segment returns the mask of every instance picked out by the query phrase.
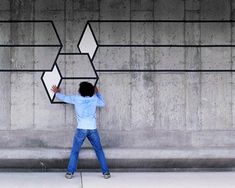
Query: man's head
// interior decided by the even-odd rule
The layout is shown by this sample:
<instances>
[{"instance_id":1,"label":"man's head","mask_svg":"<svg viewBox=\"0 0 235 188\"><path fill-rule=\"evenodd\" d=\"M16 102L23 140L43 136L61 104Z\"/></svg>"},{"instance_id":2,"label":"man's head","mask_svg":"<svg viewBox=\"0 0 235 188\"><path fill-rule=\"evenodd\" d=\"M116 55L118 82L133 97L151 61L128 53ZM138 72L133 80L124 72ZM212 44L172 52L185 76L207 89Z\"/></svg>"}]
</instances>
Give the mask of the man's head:
<instances>
[{"instance_id":1,"label":"man's head","mask_svg":"<svg viewBox=\"0 0 235 188\"><path fill-rule=\"evenodd\" d=\"M80 85L79 90L78 90L81 96L85 97L87 96L92 97L94 95L95 89L93 85L91 83L87 82L81 82Z\"/></svg>"}]
</instances>

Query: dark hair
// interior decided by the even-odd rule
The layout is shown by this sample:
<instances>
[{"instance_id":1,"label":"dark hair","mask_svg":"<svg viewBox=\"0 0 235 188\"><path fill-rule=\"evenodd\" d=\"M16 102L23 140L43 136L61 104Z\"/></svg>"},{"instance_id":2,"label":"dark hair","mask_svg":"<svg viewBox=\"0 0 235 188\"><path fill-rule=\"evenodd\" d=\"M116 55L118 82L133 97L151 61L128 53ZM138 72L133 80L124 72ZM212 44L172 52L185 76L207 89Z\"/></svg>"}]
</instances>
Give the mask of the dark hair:
<instances>
[{"instance_id":1,"label":"dark hair","mask_svg":"<svg viewBox=\"0 0 235 188\"><path fill-rule=\"evenodd\" d=\"M78 92L79 90L80 95L84 97L88 96L91 97L93 96L95 91L94 87L91 83L87 82L81 82L79 86L80 86Z\"/></svg>"}]
</instances>

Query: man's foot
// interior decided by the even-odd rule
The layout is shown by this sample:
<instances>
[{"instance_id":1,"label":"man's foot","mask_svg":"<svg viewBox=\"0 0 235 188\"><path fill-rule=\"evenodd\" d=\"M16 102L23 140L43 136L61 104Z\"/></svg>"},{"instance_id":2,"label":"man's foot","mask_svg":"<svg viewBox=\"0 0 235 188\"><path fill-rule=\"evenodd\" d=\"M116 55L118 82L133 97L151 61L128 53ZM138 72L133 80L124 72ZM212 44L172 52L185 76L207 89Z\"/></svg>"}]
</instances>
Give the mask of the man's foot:
<instances>
[{"instance_id":1,"label":"man's foot","mask_svg":"<svg viewBox=\"0 0 235 188\"><path fill-rule=\"evenodd\" d=\"M68 179L72 179L73 175L71 172L67 172L65 175L66 178Z\"/></svg>"},{"instance_id":2,"label":"man's foot","mask_svg":"<svg viewBox=\"0 0 235 188\"><path fill-rule=\"evenodd\" d=\"M103 175L105 179L109 179L111 176L112 175L108 172L104 173Z\"/></svg>"}]
</instances>

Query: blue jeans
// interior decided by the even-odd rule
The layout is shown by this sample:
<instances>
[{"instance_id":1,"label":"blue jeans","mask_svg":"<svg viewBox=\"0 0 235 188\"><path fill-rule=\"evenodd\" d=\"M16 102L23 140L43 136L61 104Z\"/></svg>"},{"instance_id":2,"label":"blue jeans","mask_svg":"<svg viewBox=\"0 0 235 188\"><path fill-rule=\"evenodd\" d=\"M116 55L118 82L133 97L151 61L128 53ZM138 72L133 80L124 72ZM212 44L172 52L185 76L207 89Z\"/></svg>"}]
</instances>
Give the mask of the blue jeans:
<instances>
[{"instance_id":1,"label":"blue jeans","mask_svg":"<svg viewBox=\"0 0 235 188\"><path fill-rule=\"evenodd\" d=\"M100 138L97 129L92 130L86 129L77 129L74 137L72 149L70 156L69 162L68 166L67 171L68 172L74 173L76 170L77 169L78 157L80 149L86 137L88 138L94 149L97 157L99 161L102 171L103 174L110 171L109 170L106 161L105 156L100 142Z\"/></svg>"}]
</instances>

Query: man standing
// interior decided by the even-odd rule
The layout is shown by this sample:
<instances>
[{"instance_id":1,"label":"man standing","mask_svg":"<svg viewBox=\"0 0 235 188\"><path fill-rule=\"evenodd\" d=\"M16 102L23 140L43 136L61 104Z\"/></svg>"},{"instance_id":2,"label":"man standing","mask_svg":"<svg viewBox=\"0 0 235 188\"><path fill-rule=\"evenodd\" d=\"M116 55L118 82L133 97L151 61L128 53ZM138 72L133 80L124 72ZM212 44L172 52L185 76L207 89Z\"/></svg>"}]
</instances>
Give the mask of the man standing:
<instances>
[{"instance_id":1,"label":"man standing","mask_svg":"<svg viewBox=\"0 0 235 188\"><path fill-rule=\"evenodd\" d=\"M56 94L56 98L66 103L73 104L75 108L77 123L77 129L73 140L73 144L71 152L68 166L67 171L65 175L66 178L71 179L73 175L77 168L78 158L79 152L82 145L85 139L88 138L94 149L100 164L104 178L107 179L111 177L106 161L104 153L100 142L100 138L97 130L96 123L96 107L102 107L105 105L103 97L99 92L98 89L88 82L81 82L80 86L78 91L80 95L67 96L59 92L62 90L54 85L51 90Z\"/></svg>"}]
</instances>

